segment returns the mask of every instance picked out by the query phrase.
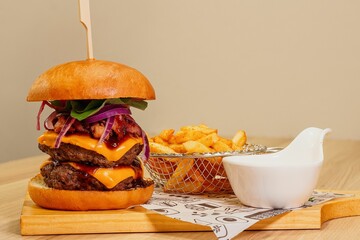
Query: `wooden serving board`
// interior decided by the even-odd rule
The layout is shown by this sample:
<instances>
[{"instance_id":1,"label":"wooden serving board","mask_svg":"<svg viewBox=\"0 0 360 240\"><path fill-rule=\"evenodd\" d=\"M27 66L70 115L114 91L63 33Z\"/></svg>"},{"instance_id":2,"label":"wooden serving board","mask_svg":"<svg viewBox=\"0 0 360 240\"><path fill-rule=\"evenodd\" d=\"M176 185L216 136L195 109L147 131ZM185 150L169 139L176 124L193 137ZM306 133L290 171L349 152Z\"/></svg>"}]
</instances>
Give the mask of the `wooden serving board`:
<instances>
[{"instance_id":1,"label":"wooden serving board","mask_svg":"<svg viewBox=\"0 0 360 240\"><path fill-rule=\"evenodd\" d=\"M140 232L163 232L196 231L211 231L210 227L198 225L173 219L148 210L142 207L135 207L131 209L119 210L95 211L64 211L43 209L37 206L28 195L25 198L20 219L21 224L21 235L28 235L67 234L92 233ZM259 221L248 229L251 230L298 229L320 229L323 222L336 218L360 215L360 192L342 191L331 191L329 192L350 193L355 195L352 197L335 199L325 203L308 208L291 211L274 217Z\"/></svg>"}]
</instances>

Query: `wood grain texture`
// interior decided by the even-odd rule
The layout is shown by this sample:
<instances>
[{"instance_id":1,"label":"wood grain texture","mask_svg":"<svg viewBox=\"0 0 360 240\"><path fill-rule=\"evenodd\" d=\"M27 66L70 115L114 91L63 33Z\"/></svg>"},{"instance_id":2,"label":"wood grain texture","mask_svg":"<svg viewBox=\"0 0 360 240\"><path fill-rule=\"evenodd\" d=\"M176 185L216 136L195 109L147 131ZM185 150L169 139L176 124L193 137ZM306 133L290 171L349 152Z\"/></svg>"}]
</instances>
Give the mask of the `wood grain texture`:
<instances>
[{"instance_id":1,"label":"wood grain texture","mask_svg":"<svg viewBox=\"0 0 360 240\"><path fill-rule=\"evenodd\" d=\"M21 233L24 235L66 234L93 233L132 232L168 232L191 231L210 231L209 227L197 225L173 219L145 209L141 207L136 207L131 209L119 210L97 211L63 211L43 209L34 204L27 194L25 199L21 216ZM360 192L347 192L354 194L354 197L342 199L336 199L313 207L296 210L263 220L258 222L249 228L249 230L264 230L305 229L320 229L323 222L336 218L360 215ZM48 227L48 223L51 223L51 228Z\"/></svg>"}]
</instances>

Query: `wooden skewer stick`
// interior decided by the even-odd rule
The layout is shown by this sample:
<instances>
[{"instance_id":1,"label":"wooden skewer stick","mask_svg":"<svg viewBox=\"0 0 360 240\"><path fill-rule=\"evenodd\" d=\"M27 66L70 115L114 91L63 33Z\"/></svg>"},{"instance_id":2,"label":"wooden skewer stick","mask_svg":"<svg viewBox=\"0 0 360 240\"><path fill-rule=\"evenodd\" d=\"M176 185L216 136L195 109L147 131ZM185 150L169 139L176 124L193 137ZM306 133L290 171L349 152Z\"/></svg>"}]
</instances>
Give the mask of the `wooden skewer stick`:
<instances>
[{"instance_id":1,"label":"wooden skewer stick","mask_svg":"<svg viewBox=\"0 0 360 240\"><path fill-rule=\"evenodd\" d=\"M79 0L79 8L80 22L82 23L86 30L87 40L87 58L90 59L94 59L93 54L92 38L91 23L90 11L89 0Z\"/></svg>"}]
</instances>

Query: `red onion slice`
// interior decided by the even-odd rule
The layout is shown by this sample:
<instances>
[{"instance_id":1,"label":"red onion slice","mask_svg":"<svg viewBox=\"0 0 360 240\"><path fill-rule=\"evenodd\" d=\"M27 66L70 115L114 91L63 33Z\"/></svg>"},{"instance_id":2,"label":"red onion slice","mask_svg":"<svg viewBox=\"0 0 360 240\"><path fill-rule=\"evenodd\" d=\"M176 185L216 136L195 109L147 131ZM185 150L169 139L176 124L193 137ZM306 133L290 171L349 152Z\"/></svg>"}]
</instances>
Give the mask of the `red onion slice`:
<instances>
[{"instance_id":1,"label":"red onion slice","mask_svg":"<svg viewBox=\"0 0 360 240\"><path fill-rule=\"evenodd\" d=\"M53 121L57 115L58 114L57 111L53 111L44 122L44 128L47 130L53 130L54 128Z\"/></svg>"},{"instance_id":2,"label":"red onion slice","mask_svg":"<svg viewBox=\"0 0 360 240\"><path fill-rule=\"evenodd\" d=\"M109 118L114 116L123 114L130 115L131 113L130 109L125 107L116 107L114 108L107 109L104 111L99 111L99 113L97 113L89 117L84 120L87 123L92 123L100 121L104 119Z\"/></svg>"},{"instance_id":3,"label":"red onion slice","mask_svg":"<svg viewBox=\"0 0 360 240\"><path fill-rule=\"evenodd\" d=\"M40 130L40 117L42 112L43 112L46 102L47 101L42 101L42 102L37 115L37 124L36 129L39 130Z\"/></svg>"},{"instance_id":4,"label":"red onion slice","mask_svg":"<svg viewBox=\"0 0 360 240\"><path fill-rule=\"evenodd\" d=\"M143 161L146 162L148 161L150 155L150 151L149 142L146 134L144 130L142 130L142 137L144 146L143 149L143 159L144 157Z\"/></svg>"},{"instance_id":5,"label":"red onion slice","mask_svg":"<svg viewBox=\"0 0 360 240\"><path fill-rule=\"evenodd\" d=\"M66 133L70 128L73 123L74 123L75 119L70 116L69 116L66 121L66 122L59 133L56 139L55 146L55 148L59 148L61 141L61 140Z\"/></svg>"},{"instance_id":6,"label":"red onion slice","mask_svg":"<svg viewBox=\"0 0 360 240\"><path fill-rule=\"evenodd\" d=\"M98 145L102 144L103 142L109 134L111 130L114 123L115 118L116 117L112 116L108 118L106 122L105 129L102 134L102 135L97 144Z\"/></svg>"}]
</instances>

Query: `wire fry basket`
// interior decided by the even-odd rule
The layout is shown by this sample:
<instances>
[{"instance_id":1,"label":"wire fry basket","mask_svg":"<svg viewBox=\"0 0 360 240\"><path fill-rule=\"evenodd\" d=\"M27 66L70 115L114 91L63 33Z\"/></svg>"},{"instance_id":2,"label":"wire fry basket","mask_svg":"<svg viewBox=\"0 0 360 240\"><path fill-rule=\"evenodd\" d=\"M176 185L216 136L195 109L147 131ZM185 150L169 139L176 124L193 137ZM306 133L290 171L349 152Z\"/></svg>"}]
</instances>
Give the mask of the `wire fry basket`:
<instances>
[{"instance_id":1,"label":"wire fry basket","mask_svg":"<svg viewBox=\"0 0 360 240\"><path fill-rule=\"evenodd\" d=\"M265 153L267 149L265 146L260 145L246 144L241 151L223 152L200 153L184 154L179 153L171 154L163 154L151 153L149 159L144 164L145 167L157 186L163 189L164 192L193 194L210 193L232 193L232 190L222 163L222 158L226 156L233 156L247 154L258 154Z\"/></svg>"}]
</instances>

